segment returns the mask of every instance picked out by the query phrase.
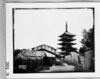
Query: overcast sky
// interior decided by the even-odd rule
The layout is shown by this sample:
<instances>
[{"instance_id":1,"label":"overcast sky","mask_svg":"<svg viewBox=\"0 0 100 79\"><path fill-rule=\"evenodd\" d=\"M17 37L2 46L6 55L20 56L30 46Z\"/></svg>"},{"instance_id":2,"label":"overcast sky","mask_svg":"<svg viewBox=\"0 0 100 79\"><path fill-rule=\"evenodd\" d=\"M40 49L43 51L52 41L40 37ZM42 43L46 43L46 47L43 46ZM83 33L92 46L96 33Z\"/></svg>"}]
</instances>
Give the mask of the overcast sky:
<instances>
[{"instance_id":1,"label":"overcast sky","mask_svg":"<svg viewBox=\"0 0 100 79\"><path fill-rule=\"evenodd\" d=\"M68 26L68 31L76 35L75 37L76 41L73 42L77 43L74 47L80 48L79 47L81 46L80 42L82 38L82 30L85 29L87 30L93 26L93 17L92 10L90 9L38 9L36 10L32 9L30 10L16 10L15 13L15 26L14 24L15 30L15 49L20 48L18 49L29 48L35 47L42 44L46 44L51 46L55 48L58 48L59 46L60 45L56 45L60 42L58 41L59 37L57 37L65 32L66 25L66 21Z\"/></svg>"}]
</instances>

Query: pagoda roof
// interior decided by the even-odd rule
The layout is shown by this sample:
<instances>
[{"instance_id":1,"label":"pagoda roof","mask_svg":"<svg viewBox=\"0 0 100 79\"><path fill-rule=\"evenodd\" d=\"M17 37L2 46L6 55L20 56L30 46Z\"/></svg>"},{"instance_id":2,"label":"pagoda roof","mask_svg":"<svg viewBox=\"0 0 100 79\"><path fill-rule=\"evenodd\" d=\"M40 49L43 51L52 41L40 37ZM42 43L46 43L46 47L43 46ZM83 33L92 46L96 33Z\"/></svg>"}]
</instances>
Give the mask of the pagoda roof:
<instances>
[{"instance_id":1,"label":"pagoda roof","mask_svg":"<svg viewBox=\"0 0 100 79\"><path fill-rule=\"evenodd\" d=\"M66 51L61 51L60 54L61 54L70 53Z\"/></svg>"},{"instance_id":2,"label":"pagoda roof","mask_svg":"<svg viewBox=\"0 0 100 79\"><path fill-rule=\"evenodd\" d=\"M76 43L67 42L64 42L60 43L57 44L61 45L75 45Z\"/></svg>"},{"instance_id":3,"label":"pagoda roof","mask_svg":"<svg viewBox=\"0 0 100 79\"><path fill-rule=\"evenodd\" d=\"M61 49L62 51L71 52L69 51L74 51L76 49L74 48L69 48L61 47L57 49Z\"/></svg>"},{"instance_id":4,"label":"pagoda roof","mask_svg":"<svg viewBox=\"0 0 100 79\"><path fill-rule=\"evenodd\" d=\"M64 32L63 34L58 37L64 37L65 36L70 37L74 37L75 35L69 32Z\"/></svg>"},{"instance_id":5,"label":"pagoda roof","mask_svg":"<svg viewBox=\"0 0 100 79\"><path fill-rule=\"evenodd\" d=\"M66 37L64 38L59 39L59 41L68 41L68 42L76 40L77 39L73 39L68 37L69 38Z\"/></svg>"},{"instance_id":6,"label":"pagoda roof","mask_svg":"<svg viewBox=\"0 0 100 79\"><path fill-rule=\"evenodd\" d=\"M60 48L57 49L59 49L64 50L62 51L67 50L66 48L62 47Z\"/></svg>"},{"instance_id":7,"label":"pagoda roof","mask_svg":"<svg viewBox=\"0 0 100 79\"><path fill-rule=\"evenodd\" d=\"M70 55L70 52L67 52L63 51L59 53L61 54L59 55L65 55L63 56L67 55Z\"/></svg>"},{"instance_id":8,"label":"pagoda roof","mask_svg":"<svg viewBox=\"0 0 100 79\"><path fill-rule=\"evenodd\" d=\"M57 49L72 49L72 46L62 46L64 47L60 47Z\"/></svg>"}]
</instances>

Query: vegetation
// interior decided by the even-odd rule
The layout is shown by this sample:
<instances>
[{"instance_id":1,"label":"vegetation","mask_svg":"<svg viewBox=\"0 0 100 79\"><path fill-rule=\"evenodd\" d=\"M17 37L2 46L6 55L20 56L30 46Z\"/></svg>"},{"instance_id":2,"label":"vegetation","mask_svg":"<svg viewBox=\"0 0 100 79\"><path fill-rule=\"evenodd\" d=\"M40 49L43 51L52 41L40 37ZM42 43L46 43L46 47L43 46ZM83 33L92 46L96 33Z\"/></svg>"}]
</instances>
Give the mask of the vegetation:
<instances>
[{"instance_id":1,"label":"vegetation","mask_svg":"<svg viewBox=\"0 0 100 79\"><path fill-rule=\"evenodd\" d=\"M89 61L86 59L86 57L88 57L88 56L86 56L86 52L88 52L89 53L90 52L91 58L89 58L91 62L88 62L90 64L90 67L89 68L91 70L94 71L94 27L88 30L87 32L86 30L83 30L83 39L81 40L82 46L79 50L79 52L85 56L85 61ZM90 51L91 51L91 52ZM88 54L87 55L88 55Z\"/></svg>"},{"instance_id":2,"label":"vegetation","mask_svg":"<svg viewBox=\"0 0 100 79\"><path fill-rule=\"evenodd\" d=\"M89 50L93 50L94 52L94 27L89 30L90 31L83 30L83 39L81 40L82 46L79 51L83 53L85 52L83 51Z\"/></svg>"}]
</instances>

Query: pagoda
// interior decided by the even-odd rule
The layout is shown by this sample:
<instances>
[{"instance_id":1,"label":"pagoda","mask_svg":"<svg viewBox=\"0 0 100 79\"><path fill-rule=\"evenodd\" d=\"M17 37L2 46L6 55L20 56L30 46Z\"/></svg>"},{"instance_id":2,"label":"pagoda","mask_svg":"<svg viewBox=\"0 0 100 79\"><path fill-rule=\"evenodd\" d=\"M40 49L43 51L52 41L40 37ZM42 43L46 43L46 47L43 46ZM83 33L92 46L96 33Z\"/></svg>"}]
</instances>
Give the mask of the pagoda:
<instances>
[{"instance_id":1,"label":"pagoda","mask_svg":"<svg viewBox=\"0 0 100 79\"><path fill-rule=\"evenodd\" d=\"M59 37L61 38L58 40L62 42L57 45L61 45L61 47L59 48L61 51L61 53L60 54L65 56L66 55L70 55L72 51L73 52L76 51L76 48L75 48L71 46L77 44L75 43L71 43L75 40L77 40L73 38L75 35L69 32L68 33L67 26L67 22L66 24L66 28L65 32L61 35Z\"/></svg>"}]
</instances>

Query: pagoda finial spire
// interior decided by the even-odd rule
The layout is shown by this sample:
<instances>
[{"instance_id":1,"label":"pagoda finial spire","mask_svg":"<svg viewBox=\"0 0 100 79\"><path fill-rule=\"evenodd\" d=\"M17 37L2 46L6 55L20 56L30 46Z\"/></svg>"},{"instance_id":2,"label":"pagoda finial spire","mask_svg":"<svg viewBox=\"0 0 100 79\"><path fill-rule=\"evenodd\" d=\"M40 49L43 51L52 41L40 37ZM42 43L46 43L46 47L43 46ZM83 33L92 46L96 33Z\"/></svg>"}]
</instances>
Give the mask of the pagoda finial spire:
<instances>
[{"instance_id":1,"label":"pagoda finial spire","mask_svg":"<svg viewBox=\"0 0 100 79\"><path fill-rule=\"evenodd\" d=\"M65 31L62 35L58 36L60 37L59 41L62 43L57 43L62 47L59 48L61 51L60 55L61 54L64 56L72 54L71 53L71 52L75 52L76 50L77 49L72 46L76 44L75 43L71 43L76 39L72 38L76 35L74 35L69 32L68 33L67 23L66 21L66 26Z\"/></svg>"},{"instance_id":2,"label":"pagoda finial spire","mask_svg":"<svg viewBox=\"0 0 100 79\"><path fill-rule=\"evenodd\" d=\"M66 23L66 32L68 32L67 21Z\"/></svg>"}]
</instances>

